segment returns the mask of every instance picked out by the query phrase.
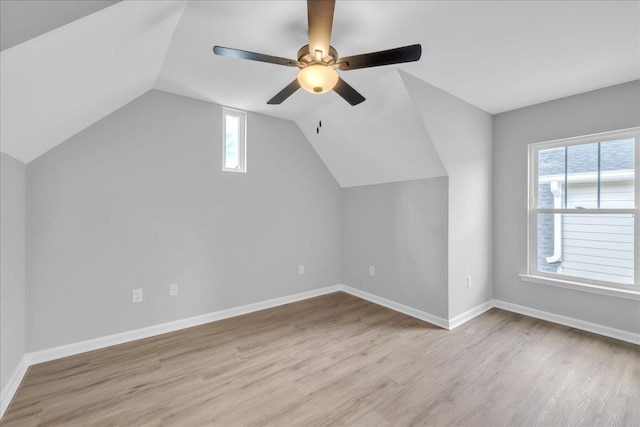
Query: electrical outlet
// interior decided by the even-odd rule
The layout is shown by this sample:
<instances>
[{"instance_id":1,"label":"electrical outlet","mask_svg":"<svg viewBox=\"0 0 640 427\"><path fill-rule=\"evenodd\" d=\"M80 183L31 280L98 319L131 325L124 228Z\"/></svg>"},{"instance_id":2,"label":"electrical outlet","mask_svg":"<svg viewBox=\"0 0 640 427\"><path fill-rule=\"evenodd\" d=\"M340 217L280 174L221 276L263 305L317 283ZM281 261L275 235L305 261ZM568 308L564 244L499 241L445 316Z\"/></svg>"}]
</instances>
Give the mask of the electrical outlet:
<instances>
[{"instance_id":1,"label":"electrical outlet","mask_svg":"<svg viewBox=\"0 0 640 427\"><path fill-rule=\"evenodd\" d=\"M178 284L174 283L175 284L170 284L169 289L169 296L173 297L178 295Z\"/></svg>"},{"instance_id":2,"label":"electrical outlet","mask_svg":"<svg viewBox=\"0 0 640 427\"><path fill-rule=\"evenodd\" d=\"M141 289L133 289L132 292L132 303L139 303L143 301L143 289L139 288Z\"/></svg>"},{"instance_id":3,"label":"electrical outlet","mask_svg":"<svg viewBox=\"0 0 640 427\"><path fill-rule=\"evenodd\" d=\"M371 276L375 276L375 267L373 266L369 266L369 275Z\"/></svg>"},{"instance_id":4,"label":"electrical outlet","mask_svg":"<svg viewBox=\"0 0 640 427\"><path fill-rule=\"evenodd\" d=\"M299 265L299 270L298 268L299 274L300 275L304 275L305 273L305 266L303 265Z\"/></svg>"},{"instance_id":5,"label":"electrical outlet","mask_svg":"<svg viewBox=\"0 0 640 427\"><path fill-rule=\"evenodd\" d=\"M471 276L467 276L467 281L466 279L467 284L467 288L471 288L472 287L472 283Z\"/></svg>"}]
</instances>

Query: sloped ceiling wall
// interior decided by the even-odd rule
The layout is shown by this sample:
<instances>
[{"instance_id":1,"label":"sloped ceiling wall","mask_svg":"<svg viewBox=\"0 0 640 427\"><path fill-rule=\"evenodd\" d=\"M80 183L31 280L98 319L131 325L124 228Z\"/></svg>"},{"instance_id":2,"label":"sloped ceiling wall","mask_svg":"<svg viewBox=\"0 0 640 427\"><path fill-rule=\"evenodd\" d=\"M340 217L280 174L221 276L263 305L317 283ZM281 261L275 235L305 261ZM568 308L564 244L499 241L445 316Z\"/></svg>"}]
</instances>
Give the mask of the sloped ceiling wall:
<instances>
[{"instance_id":1,"label":"sloped ceiling wall","mask_svg":"<svg viewBox=\"0 0 640 427\"><path fill-rule=\"evenodd\" d=\"M449 174L449 223L448 244L449 284L448 288L449 318L453 318L486 301L492 297L492 159L493 133L492 116L486 112L405 72L398 72L408 90L416 110L429 134ZM472 287L467 287L467 277L471 277Z\"/></svg>"},{"instance_id":2,"label":"sloped ceiling wall","mask_svg":"<svg viewBox=\"0 0 640 427\"><path fill-rule=\"evenodd\" d=\"M242 11L231 3L123 1L55 29L2 52L1 87L1 151L27 163L156 86L175 92L166 78L177 64L188 64L205 51L208 62L218 59L210 51L212 39L204 29L213 12L232 14L227 27L217 28L217 32L237 34L234 28L242 16L234 16ZM345 78L359 77L357 87L367 98L367 102L353 108L332 92L321 98L299 93L308 105L305 109L291 101L285 111L298 108L298 124L343 187L443 176L447 174L414 107L396 68L378 68L366 79L367 69ZM246 63L240 68L250 74L241 80L263 87L265 98L272 90L259 75L261 65L272 71L292 72L288 68L256 63ZM202 79L211 79L204 66L198 73L187 78L170 80L185 85L203 86ZM289 8L285 3L276 5L295 23L306 11L302 2ZM246 19L259 21L268 11L268 6L253 2L249 12L243 11ZM226 70L227 75L237 77L237 64L220 60L215 67L234 66ZM306 41L306 29L302 24L290 47ZM317 117L324 119L325 126L319 135L315 134ZM195 30L199 35L200 43L193 43Z\"/></svg>"},{"instance_id":3,"label":"sloped ceiling wall","mask_svg":"<svg viewBox=\"0 0 640 427\"><path fill-rule=\"evenodd\" d=\"M392 68L385 74L361 88L361 92L367 97L367 101L354 107L339 99L296 121L300 128L334 176L341 187L348 187L445 176L447 172L401 78L398 69ZM322 124L317 133L320 120Z\"/></svg>"},{"instance_id":4,"label":"sloped ceiling wall","mask_svg":"<svg viewBox=\"0 0 640 427\"><path fill-rule=\"evenodd\" d=\"M116 110L154 87L169 44L185 4L179 1L125 1L51 31L44 37L38 37L0 52L0 89L2 93L0 108L0 138L2 151L26 163Z\"/></svg>"},{"instance_id":5,"label":"sloped ceiling wall","mask_svg":"<svg viewBox=\"0 0 640 427\"><path fill-rule=\"evenodd\" d=\"M80 2L76 0L31 0L27 1L13 0L1 0L0 5L0 50L4 50L46 33L50 31L117 3L117 0L93 0Z\"/></svg>"}]
</instances>

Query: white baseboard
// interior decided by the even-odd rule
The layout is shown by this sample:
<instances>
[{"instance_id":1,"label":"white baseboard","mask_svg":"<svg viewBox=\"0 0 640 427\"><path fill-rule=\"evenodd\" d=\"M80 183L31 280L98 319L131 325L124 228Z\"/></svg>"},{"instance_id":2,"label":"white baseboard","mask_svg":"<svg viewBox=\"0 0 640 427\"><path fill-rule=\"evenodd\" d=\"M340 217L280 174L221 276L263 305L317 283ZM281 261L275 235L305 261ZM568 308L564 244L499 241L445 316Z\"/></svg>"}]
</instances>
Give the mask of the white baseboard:
<instances>
[{"instance_id":1,"label":"white baseboard","mask_svg":"<svg viewBox=\"0 0 640 427\"><path fill-rule=\"evenodd\" d=\"M342 290L339 285L335 285L309 291L250 304L170 322L79 342L43 350L26 354L27 364L32 365L116 345L154 336L237 316L278 306Z\"/></svg>"},{"instance_id":2,"label":"white baseboard","mask_svg":"<svg viewBox=\"0 0 640 427\"><path fill-rule=\"evenodd\" d=\"M459 326L480 315L494 307L493 300L489 300L477 306L472 308L457 316L448 320L448 329L451 330Z\"/></svg>"},{"instance_id":3,"label":"white baseboard","mask_svg":"<svg viewBox=\"0 0 640 427\"><path fill-rule=\"evenodd\" d=\"M455 317L448 320L361 290L345 285L339 285L339 289L358 297L444 328L451 330L484 313L494 307L563 325L605 336L627 342L640 345L640 334L601 325L573 318L531 308L499 300L491 300L481 304Z\"/></svg>"},{"instance_id":4,"label":"white baseboard","mask_svg":"<svg viewBox=\"0 0 640 427\"><path fill-rule=\"evenodd\" d=\"M2 418L20 385L28 369L29 365L25 356L23 356L18 363L6 385L2 389L0 393L0 419Z\"/></svg>"},{"instance_id":5,"label":"white baseboard","mask_svg":"<svg viewBox=\"0 0 640 427\"><path fill-rule=\"evenodd\" d=\"M346 285L340 284L255 303L143 328L25 354L14 371L10 379L0 393L0 418L3 416L18 388L29 366L102 348L133 341L208 323L303 300L339 291L345 292L377 304L446 329L453 329L494 307L579 329L640 345L640 335L629 332L539 310L499 300L491 300L477 306L449 320L428 313Z\"/></svg>"},{"instance_id":6,"label":"white baseboard","mask_svg":"<svg viewBox=\"0 0 640 427\"><path fill-rule=\"evenodd\" d=\"M83 341L25 354L7 384L2 390L0 396L0 420L4 414L15 394L29 366L86 352L100 349L187 328L215 321L238 316L299 301L335 292L342 290L340 285L335 285L318 289L241 306L170 322Z\"/></svg>"},{"instance_id":7,"label":"white baseboard","mask_svg":"<svg viewBox=\"0 0 640 427\"><path fill-rule=\"evenodd\" d=\"M601 325L569 317L527 307L499 300L493 300L493 306L505 310L567 326L593 333L640 345L640 334Z\"/></svg>"},{"instance_id":8,"label":"white baseboard","mask_svg":"<svg viewBox=\"0 0 640 427\"><path fill-rule=\"evenodd\" d=\"M417 309L387 299L346 285L340 285L340 289L345 292L374 303L391 309L438 326L448 330L449 322L445 319Z\"/></svg>"}]
</instances>

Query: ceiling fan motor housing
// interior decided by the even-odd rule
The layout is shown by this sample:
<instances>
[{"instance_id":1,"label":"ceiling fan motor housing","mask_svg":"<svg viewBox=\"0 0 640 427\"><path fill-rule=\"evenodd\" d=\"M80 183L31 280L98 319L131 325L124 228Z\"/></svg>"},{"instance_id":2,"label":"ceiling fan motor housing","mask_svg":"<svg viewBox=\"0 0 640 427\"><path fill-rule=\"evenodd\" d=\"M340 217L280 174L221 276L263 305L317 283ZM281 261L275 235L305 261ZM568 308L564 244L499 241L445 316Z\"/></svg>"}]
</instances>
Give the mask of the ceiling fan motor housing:
<instances>
[{"instance_id":1,"label":"ceiling fan motor housing","mask_svg":"<svg viewBox=\"0 0 640 427\"><path fill-rule=\"evenodd\" d=\"M337 50L333 46L329 46L329 53L325 55L323 51L324 56L319 63L314 54L309 51L309 46L308 44L301 47L297 53L298 61L302 67L316 64L321 65L325 65L330 66L335 64L338 59L338 55Z\"/></svg>"}]
</instances>

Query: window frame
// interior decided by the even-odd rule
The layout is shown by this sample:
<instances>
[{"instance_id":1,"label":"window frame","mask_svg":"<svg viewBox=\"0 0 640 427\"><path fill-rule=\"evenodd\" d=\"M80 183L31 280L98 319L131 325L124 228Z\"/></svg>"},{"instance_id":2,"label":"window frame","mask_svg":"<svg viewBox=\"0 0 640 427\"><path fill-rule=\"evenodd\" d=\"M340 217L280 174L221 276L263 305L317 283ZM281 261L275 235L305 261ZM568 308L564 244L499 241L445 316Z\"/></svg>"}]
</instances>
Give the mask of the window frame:
<instances>
[{"instance_id":1,"label":"window frame","mask_svg":"<svg viewBox=\"0 0 640 427\"><path fill-rule=\"evenodd\" d=\"M528 145L527 247L527 274L520 274L522 280L579 290L634 299L640 299L640 269L639 265L640 257L639 219L640 179L638 172L638 168L640 164L640 127L626 129L568 138L532 143ZM624 284L554 273L538 271L537 263L538 213L563 214L634 214L634 284ZM634 193L634 208L590 208L586 209L566 208L538 208L538 152L543 150L608 141L626 138L635 138Z\"/></svg>"},{"instance_id":2,"label":"window frame","mask_svg":"<svg viewBox=\"0 0 640 427\"><path fill-rule=\"evenodd\" d=\"M224 107L223 106L222 115L222 170L226 172L246 173L247 143L247 114L245 111ZM226 165L226 129L226 119L228 115L239 119L239 168L228 168Z\"/></svg>"}]
</instances>

